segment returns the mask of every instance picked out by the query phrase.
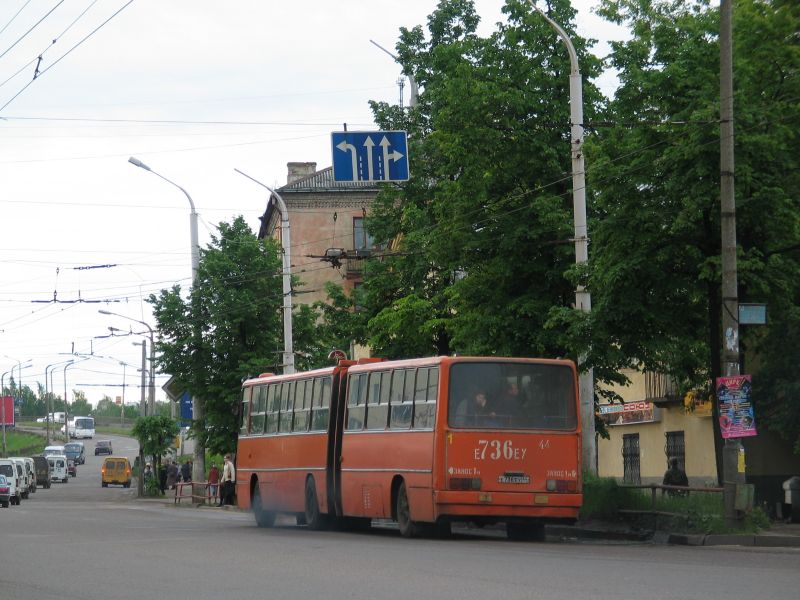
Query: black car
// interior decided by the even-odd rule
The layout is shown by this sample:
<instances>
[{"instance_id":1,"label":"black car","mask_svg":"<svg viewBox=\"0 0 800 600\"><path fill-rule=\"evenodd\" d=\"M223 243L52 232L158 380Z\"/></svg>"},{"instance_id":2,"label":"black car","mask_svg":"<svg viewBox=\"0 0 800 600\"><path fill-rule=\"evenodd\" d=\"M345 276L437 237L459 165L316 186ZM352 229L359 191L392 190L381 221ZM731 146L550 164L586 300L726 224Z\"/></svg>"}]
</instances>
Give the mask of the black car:
<instances>
[{"instance_id":1,"label":"black car","mask_svg":"<svg viewBox=\"0 0 800 600\"><path fill-rule=\"evenodd\" d=\"M95 456L102 454L106 454L110 455L113 454L112 445L111 440L98 440L95 445Z\"/></svg>"}]
</instances>

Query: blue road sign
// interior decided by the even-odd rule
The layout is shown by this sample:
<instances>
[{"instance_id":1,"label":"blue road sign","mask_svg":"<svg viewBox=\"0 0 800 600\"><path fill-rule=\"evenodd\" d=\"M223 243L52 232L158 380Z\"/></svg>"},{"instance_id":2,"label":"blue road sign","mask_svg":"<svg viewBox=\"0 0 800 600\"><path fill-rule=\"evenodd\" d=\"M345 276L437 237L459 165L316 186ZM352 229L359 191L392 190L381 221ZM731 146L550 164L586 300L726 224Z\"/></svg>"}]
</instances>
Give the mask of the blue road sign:
<instances>
[{"instance_id":1,"label":"blue road sign","mask_svg":"<svg viewBox=\"0 0 800 600\"><path fill-rule=\"evenodd\" d=\"M334 181L405 181L409 179L409 169L406 131L389 131L355 132L331 132L332 146Z\"/></svg>"}]
</instances>

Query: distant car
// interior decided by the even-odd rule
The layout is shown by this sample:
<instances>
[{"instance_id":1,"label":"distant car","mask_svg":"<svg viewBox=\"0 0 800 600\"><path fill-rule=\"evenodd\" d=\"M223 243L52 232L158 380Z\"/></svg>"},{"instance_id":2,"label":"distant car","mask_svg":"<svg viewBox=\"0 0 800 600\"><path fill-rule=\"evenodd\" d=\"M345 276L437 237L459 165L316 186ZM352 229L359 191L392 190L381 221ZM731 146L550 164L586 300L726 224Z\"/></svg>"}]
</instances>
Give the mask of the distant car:
<instances>
[{"instance_id":1,"label":"distant car","mask_svg":"<svg viewBox=\"0 0 800 600\"><path fill-rule=\"evenodd\" d=\"M74 460L68 459L67 464L67 470L68 474L72 477L76 477L77 475L77 468Z\"/></svg>"},{"instance_id":2,"label":"distant car","mask_svg":"<svg viewBox=\"0 0 800 600\"><path fill-rule=\"evenodd\" d=\"M4 508L8 508L10 505L11 494L10 493L10 486L7 479L5 475L0 474L0 504Z\"/></svg>"},{"instance_id":3,"label":"distant car","mask_svg":"<svg viewBox=\"0 0 800 600\"><path fill-rule=\"evenodd\" d=\"M95 448L94 452L95 456L102 454L106 454L110 455L113 454L112 445L111 440L98 440L95 444Z\"/></svg>"},{"instance_id":4,"label":"distant car","mask_svg":"<svg viewBox=\"0 0 800 600\"><path fill-rule=\"evenodd\" d=\"M75 461L76 465L85 464L85 450L83 442L70 442L64 445L64 452L67 457Z\"/></svg>"}]
</instances>

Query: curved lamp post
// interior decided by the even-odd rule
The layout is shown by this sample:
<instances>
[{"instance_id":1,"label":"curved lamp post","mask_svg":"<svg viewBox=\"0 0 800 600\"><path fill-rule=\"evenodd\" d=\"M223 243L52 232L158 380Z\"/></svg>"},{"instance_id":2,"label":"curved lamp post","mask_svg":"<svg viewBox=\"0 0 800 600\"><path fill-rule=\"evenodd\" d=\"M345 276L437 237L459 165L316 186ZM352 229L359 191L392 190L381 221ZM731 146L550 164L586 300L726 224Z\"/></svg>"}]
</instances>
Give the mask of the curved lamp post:
<instances>
[{"instance_id":1,"label":"curved lamp post","mask_svg":"<svg viewBox=\"0 0 800 600\"><path fill-rule=\"evenodd\" d=\"M576 265L588 264L588 234L586 214L585 183L585 169L583 147L584 139L582 81L575 48L565 30L535 5L534 0L527 0L532 8L542 16L557 33L567 47L571 65L569 85L570 95L571 142L574 224ZM579 374L579 389L583 438L583 467L593 473L597 472L596 460L597 454L596 448L593 369L586 369ZM587 313L591 311L591 293L580 283L576 288L575 296L576 308ZM581 363L585 362L585 355L579 358Z\"/></svg>"},{"instance_id":2,"label":"curved lamp post","mask_svg":"<svg viewBox=\"0 0 800 600\"><path fill-rule=\"evenodd\" d=\"M4 384L5 376L11 373L12 379L14 367L12 367L10 371L4 372L0 378L0 418L2 418L2 448L3 456L6 456L7 452L6 427L6 404L4 398L5 389ZM32 364L26 364L23 366L22 362L30 363L32 359L26 359L24 362L5 355L3 355L11 360L16 360L19 375L17 385L21 394L21 369L32 367Z\"/></svg>"},{"instance_id":3,"label":"curved lamp post","mask_svg":"<svg viewBox=\"0 0 800 600\"><path fill-rule=\"evenodd\" d=\"M155 175L181 190L187 198L190 204L190 225L191 247L192 277L192 284L195 285L197 281L199 264L198 225L198 217L193 200L186 190L179 185L155 171L134 157L130 157L128 162ZM195 441L193 460L193 481L203 481L205 477L205 443L199 436ZM197 421L203 421L205 412L204 401L194 395L192 399L193 413L193 419Z\"/></svg>"},{"instance_id":4,"label":"curved lamp post","mask_svg":"<svg viewBox=\"0 0 800 600\"><path fill-rule=\"evenodd\" d=\"M291 268L291 245L288 209L282 197L272 188L237 169L233 170L267 189L276 200L281 216L281 229L283 288L283 305L284 347L283 366L285 375L295 373L293 343Z\"/></svg>"},{"instance_id":5,"label":"curved lamp post","mask_svg":"<svg viewBox=\"0 0 800 600\"><path fill-rule=\"evenodd\" d=\"M97 310L100 314L119 317L125 319L138 323L146 327L149 331L150 345L150 373L147 406L147 414L151 415L155 414L155 368L154 331L148 323L117 313L102 309ZM143 417L145 413L143 401L142 412ZM143 363L143 369L146 367ZM144 395L144 387L142 392Z\"/></svg>"}]
</instances>

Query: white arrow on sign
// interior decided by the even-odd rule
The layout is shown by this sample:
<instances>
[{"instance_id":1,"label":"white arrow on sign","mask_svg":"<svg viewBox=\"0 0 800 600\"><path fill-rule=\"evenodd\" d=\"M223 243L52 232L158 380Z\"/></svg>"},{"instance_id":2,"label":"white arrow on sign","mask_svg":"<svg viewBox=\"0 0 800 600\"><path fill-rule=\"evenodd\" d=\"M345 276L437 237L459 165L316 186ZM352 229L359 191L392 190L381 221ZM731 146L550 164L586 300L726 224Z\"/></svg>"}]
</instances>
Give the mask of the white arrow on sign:
<instances>
[{"instance_id":1,"label":"white arrow on sign","mask_svg":"<svg viewBox=\"0 0 800 600\"><path fill-rule=\"evenodd\" d=\"M388 179L389 177L389 160L397 161L404 157L403 154L395 150L390 155L389 151L390 143L386 136L384 136L380 143L383 153L383 162L385 174L385 178Z\"/></svg>"},{"instance_id":2,"label":"white arrow on sign","mask_svg":"<svg viewBox=\"0 0 800 600\"><path fill-rule=\"evenodd\" d=\"M341 141L336 147L342 151L351 153L352 171L352 177L354 181L358 180L357 161L357 155L355 146L346 142L347 141Z\"/></svg>"},{"instance_id":3,"label":"white arrow on sign","mask_svg":"<svg viewBox=\"0 0 800 600\"><path fill-rule=\"evenodd\" d=\"M375 144L371 138L371 136L367 136L364 145L367 149L367 156L368 178L370 181L374 180L373 158L372 153Z\"/></svg>"}]
</instances>

